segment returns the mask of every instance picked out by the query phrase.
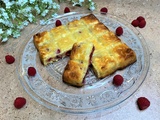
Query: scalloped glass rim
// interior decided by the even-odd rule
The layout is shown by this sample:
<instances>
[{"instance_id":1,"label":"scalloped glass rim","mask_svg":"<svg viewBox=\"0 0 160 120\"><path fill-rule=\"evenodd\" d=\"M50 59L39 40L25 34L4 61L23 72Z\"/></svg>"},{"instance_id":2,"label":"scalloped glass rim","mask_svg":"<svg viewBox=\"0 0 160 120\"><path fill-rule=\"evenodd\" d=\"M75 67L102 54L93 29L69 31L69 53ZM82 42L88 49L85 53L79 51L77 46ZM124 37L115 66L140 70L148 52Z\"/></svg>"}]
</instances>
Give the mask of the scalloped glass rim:
<instances>
[{"instance_id":1,"label":"scalloped glass rim","mask_svg":"<svg viewBox=\"0 0 160 120\"><path fill-rule=\"evenodd\" d=\"M77 19L77 17L83 16L88 14L91 12L80 12L82 13L75 12L71 12L66 14L60 15L55 18L50 19L47 24L49 24L44 26L39 26L27 36L26 41L23 41L20 49L18 54L19 58L16 66L17 72L18 77L23 87L30 96L39 103L52 110L68 113L77 114L83 114L96 112L102 110L106 110L115 106L121 103L128 98L138 89L145 79L149 68L150 59L148 50L147 45L143 37L139 31L133 27L129 23L124 20L120 18L110 14L106 14L106 15L94 12L91 13L95 14L104 24L106 24L109 29L113 31L119 25L121 25L127 33L125 34L129 34L129 38L132 35L135 40L130 42L124 40L124 42L128 42L127 44L138 53L135 54L140 54L138 59L136 63L137 65L134 64L130 66L134 71L129 70L128 71L129 67L125 68L125 71L117 71L116 73L124 74L126 80L124 86L118 87L113 86L111 82L113 75L110 76L103 80L97 82L92 81L92 83L85 85L88 87L78 88L82 90L80 91L76 88L69 88L65 86L66 89L61 88L52 87L53 84L47 83L45 85L41 84L48 90L48 87L50 87L50 92L46 93L46 91L41 88L38 89L34 88L35 83L30 81L35 81L35 78L31 78L27 76L26 71L27 67L25 63L24 57L31 57L30 59L33 59L33 64L38 70L39 65L35 56L37 56L37 52L34 53L35 49L31 48L33 53L31 56L26 53L26 47L31 45L33 47L32 43L31 43L33 35L40 31L44 31L44 29L50 29L54 26L55 20L60 19L65 25L70 17L70 19ZM127 72L133 73L140 69L139 73L137 73L135 79L134 77L128 78ZM48 96L53 98L46 99L42 93L49 94ZM53 65L46 67L46 71L53 69ZM41 79L41 74L38 73L37 77ZM124 33L123 39L127 38ZM55 80L54 76L50 77ZM136 48L133 48L135 43ZM27 64L32 65L32 62ZM95 84L99 87L95 87L94 83ZM139 51L135 50L138 48ZM55 83L58 84L59 81ZM113 93L116 95L111 95ZM64 91L66 90L66 94ZM53 93L51 96L51 92ZM53 100L54 98L54 104ZM57 85L60 86L62 85Z\"/></svg>"}]
</instances>

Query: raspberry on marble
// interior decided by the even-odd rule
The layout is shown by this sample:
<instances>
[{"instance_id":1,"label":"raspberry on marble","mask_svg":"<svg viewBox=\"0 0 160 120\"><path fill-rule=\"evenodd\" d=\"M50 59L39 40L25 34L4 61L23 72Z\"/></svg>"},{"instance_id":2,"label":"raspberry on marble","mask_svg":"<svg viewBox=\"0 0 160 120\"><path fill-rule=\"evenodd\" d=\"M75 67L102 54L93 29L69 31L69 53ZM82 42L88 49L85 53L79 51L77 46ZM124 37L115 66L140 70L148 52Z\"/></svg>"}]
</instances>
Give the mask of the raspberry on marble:
<instances>
[{"instance_id":1,"label":"raspberry on marble","mask_svg":"<svg viewBox=\"0 0 160 120\"><path fill-rule=\"evenodd\" d=\"M14 104L15 108L19 109L23 107L26 103L26 99L23 97L18 97L14 100Z\"/></svg>"},{"instance_id":2,"label":"raspberry on marble","mask_svg":"<svg viewBox=\"0 0 160 120\"><path fill-rule=\"evenodd\" d=\"M70 11L71 10L67 7L66 8L65 6L64 13L69 13Z\"/></svg>"},{"instance_id":3,"label":"raspberry on marble","mask_svg":"<svg viewBox=\"0 0 160 120\"><path fill-rule=\"evenodd\" d=\"M150 101L145 97L140 97L137 99L137 103L139 110L143 110L147 109L150 105Z\"/></svg>"},{"instance_id":4,"label":"raspberry on marble","mask_svg":"<svg viewBox=\"0 0 160 120\"><path fill-rule=\"evenodd\" d=\"M134 20L130 23L135 27L138 27L139 26L139 22L136 18L136 20Z\"/></svg>"},{"instance_id":5,"label":"raspberry on marble","mask_svg":"<svg viewBox=\"0 0 160 120\"><path fill-rule=\"evenodd\" d=\"M100 9L101 14L105 14L108 13L108 9L105 7L104 7Z\"/></svg>"},{"instance_id":6,"label":"raspberry on marble","mask_svg":"<svg viewBox=\"0 0 160 120\"><path fill-rule=\"evenodd\" d=\"M8 64L11 64L15 62L15 58L11 55L7 55L6 54L5 59Z\"/></svg>"},{"instance_id":7,"label":"raspberry on marble","mask_svg":"<svg viewBox=\"0 0 160 120\"><path fill-rule=\"evenodd\" d=\"M145 20L145 18L141 16L137 17L137 19L140 23L142 20Z\"/></svg>"},{"instance_id":8,"label":"raspberry on marble","mask_svg":"<svg viewBox=\"0 0 160 120\"><path fill-rule=\"evenodd\" d=\"M146 26L146 22L147 21L143 20L141 21L140 21L138 26L140 27L138 28L144 28Z\"/></svg>"}]
</instances>

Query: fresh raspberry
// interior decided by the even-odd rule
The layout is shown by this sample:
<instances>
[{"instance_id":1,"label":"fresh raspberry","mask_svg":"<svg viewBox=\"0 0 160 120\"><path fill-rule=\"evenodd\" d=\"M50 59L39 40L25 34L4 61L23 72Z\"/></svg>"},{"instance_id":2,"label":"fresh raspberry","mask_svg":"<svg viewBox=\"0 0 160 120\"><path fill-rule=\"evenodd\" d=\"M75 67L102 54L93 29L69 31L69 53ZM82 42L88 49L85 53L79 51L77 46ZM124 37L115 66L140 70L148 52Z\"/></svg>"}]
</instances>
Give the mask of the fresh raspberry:
<instances>
[{"instance_id":1,"label":"fresh raspberry","mask_svg":"<svg viewBox=\"0 0 160 120\"><path fill-rule=\"evenodd\" d=\"M136 18L136 20L133 20L131 24L135 27L138 27L139 26L139 22Z\"/></svg>"},{"instance_id":2,"label":"fresh raspberry","mask_svg":"<svg viewBox=\"0 0 160 120\"><path fill-rule=\"evenodd\" d=\"M14 63L15 59L12 55L7 55L6 54L5 59L8 64L10 64Z\"/></svg>"},{"instance_id":3,"label":"fresh raspberry","mask_svg":"<svg viewBox=\"0 0 160 120\"><path fill-rule=\"evenodd\" d=\"M150 102L147 98L143 97L139 97L137 100L137 104L140 110L144 110L148 108L150 106Z\"/></svg>"},{"instance_id":4,"label":"fresh raspberry","mask_svg":"<svg viewBox=\"0 0 160 120\"><path fill-rule=\"evenodd\" d=\"M29 67L28 70L28 75L31 76L35 76L36 73L36 69L33 67Z\"/></svg>"},{"instance_id":5,"label":"fresh raspberry","mask_svg":"<svg viewBox=\"0 0 160 120\"><path fill-rule=\"evenodd\" d=\"M116 35L119 36L123 34L123 28L122 27L118 27L116 30Z\"/></svg>"},{"instance_id":6,"label":"fresh raspberry","mask_svg":"<svg viewBox=\"0 0 160 120\"><path fill-rule=\"evenodd\" d=\"M102 14L106 14L108 11L109 10L105 7L104 7L100 9L100 11Z\"/></svg>"},{"instance_id":7,"label":"fresh raspberry","mask_svg":"<svg viewBox=\"0 0 160 120\"><path fill-rule=\"evenodd\" d=\"M56 27L63 25L62 24L60 20L56 20L56 24L55 22Z\"/></svg>"},{"instance_id":8,"label":"fresh raspberry","mask_svg":"<svg viewBox=\"0 0 160 120\"><path fill-rule=\"evenodd\" d=\"M18 97L14 100L14 104L15 108L19 109L23 107L26 103L26 99L22 97Z\"/></svg>"},{"instance_id":9,"label":"fresh raspberry","mask_svg":"<svg viewBox=\"0 0 160 120\"><path fill-rule=\"evenodd\" d=\"M119 86L123 83L123 79L124 80L122 76L117 74L117 76L116 74L113 78L113 84L117 86Z\"/></svg>"},{"instance_id":10,"label":"fresh raspberry","mask_svg":"<svg viewBox=\"0 0 160 120\"><path fill-rule=\"evenodd\" d=\"M69 13L70 11L71 10L67 7L66 8L65 6L64 13Z\"/></svg>"},{"instance_id":11,"label":"fresh raspberry","mask_svg":"<svg viewBox=\"0 0 160 120\"><path fill-rule=\"evenodd\" d=\"M141 16L137 17L137 19L140 23L142 20L145 20L145 18Z\"/></svg>"},{"instance_id":12,"label":"fresh raspberry","mask_svg":"<svg viewBox=\"0 0 160 120\"><path fill-rule=\"evenodd\" d=\"M138 24L139 28L144 28L146 25L146 21L145 20L141 20L143 21L139 22L139 26Z\"/></svg>"}]
</instances>

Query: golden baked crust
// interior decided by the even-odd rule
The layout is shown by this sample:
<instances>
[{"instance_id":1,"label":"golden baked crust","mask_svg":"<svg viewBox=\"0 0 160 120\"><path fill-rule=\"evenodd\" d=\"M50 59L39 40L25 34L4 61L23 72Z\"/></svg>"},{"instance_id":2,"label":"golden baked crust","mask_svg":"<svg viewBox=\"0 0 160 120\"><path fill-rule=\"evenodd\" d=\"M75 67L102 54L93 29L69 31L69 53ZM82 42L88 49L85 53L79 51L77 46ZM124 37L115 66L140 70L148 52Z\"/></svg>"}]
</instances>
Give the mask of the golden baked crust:
<instances>
[{"instance_id":1,"label":"golden baked crust","mask_svg":"<svg viewBox=\"0 0 160 120\"><path fill-rule=\"evenodd\" d=\"M95 51L92 57L92 63L93 69L97 77L100 78L100 79L112 74L113 73L117 70L120 69L122 69L135 62L136 60L136 56L134 51L128 47L125 43L119 42L118 42L113 45L108 46L104 49L99 50Z\"/></svg>"},{"instance_id":2,"label":"golden baked crust","mask_svg":"<svg viewBox=\"0 0 160 120\"><path fill-rule=\"evenodd\" d=\"M64 82L74 86L80 87L84 85L84 79L87 72L88 68L90 64L90 60L94 49L94 47L92 43L82 42L78 42L80 43L75 43L73 46L72 50L71 51L70 59L67 64L64 70L62 77Z\"/></svg>"},{"instance_id":3,"label":"golden baked crust","mask_svg":"<svg viewBox=\"0 0 160 120\"><path fill-rule=\"evenodd\" d=\"M72 49L73 44L77 42L81 42L85 41L90 42L94 44L95 52L93 53L92 62L93 69L95 73L98 78L103 78L113 73L118 69L122 69L135 62L136 60L136 56L135 52L131 49L116 36L114 32L110 31L106 26L97 19L95 15L91 14L85 16L78 20L75 20L70 22L66 25L59 26L54 28L49 31L45 31L41 33L34 35L34 43L39 52L39 55L41 60L44 65L47 65L56 61L66 55L66 53ZM81 58L82 60L86 58Z\"/></svg>"},{"instance_id":4,"label":"golden baked crust","mask_svg":"<svg viewBox=\"0 0 160 120\"><path fill-rule=\"evenodd\" d=\"M73 39L72 35L70 35L68 29L64 26L59 26L54 28L49 31L45 31L41 33L36 33L38 34L34 35L34 43L39 52L40 59L41 61L44 65L49 65L47 64L52 63L65 56L66 53L71 49L73 45L76 41L77 40Z\"/></svg>"}]
</instances>

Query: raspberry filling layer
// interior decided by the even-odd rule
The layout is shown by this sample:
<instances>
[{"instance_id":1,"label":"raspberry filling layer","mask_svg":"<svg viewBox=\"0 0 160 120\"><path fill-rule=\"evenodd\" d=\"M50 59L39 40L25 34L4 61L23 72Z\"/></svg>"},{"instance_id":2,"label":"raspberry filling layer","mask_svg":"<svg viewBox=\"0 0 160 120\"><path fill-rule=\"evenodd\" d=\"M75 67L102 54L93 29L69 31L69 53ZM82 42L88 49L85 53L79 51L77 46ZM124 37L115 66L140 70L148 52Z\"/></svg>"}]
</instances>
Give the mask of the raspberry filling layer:
<instances>
[{"instance_id":1,"label":"raspberry filling layer","mask_svg":"<svg viewBox=\"0 0 160 120\"><path fill-rule=\"evenodd\" d=\"M48 58L47 62L53 62L63 58L67 56L70 56L71 50L68 51L62 54L60 49L57 49L56 54L57 54L55 58L52 57Z\"/></svg>"}]
</instances>

